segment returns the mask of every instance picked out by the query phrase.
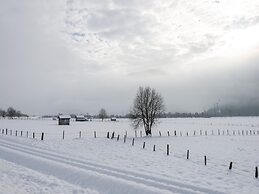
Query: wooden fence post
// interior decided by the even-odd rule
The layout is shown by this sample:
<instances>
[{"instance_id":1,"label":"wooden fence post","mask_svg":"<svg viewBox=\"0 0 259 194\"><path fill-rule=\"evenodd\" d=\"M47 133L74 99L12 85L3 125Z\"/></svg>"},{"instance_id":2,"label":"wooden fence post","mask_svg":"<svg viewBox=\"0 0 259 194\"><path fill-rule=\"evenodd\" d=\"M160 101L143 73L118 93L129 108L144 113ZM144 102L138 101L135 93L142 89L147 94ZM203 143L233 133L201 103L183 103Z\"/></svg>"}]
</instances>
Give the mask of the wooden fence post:
<instances>
[{"instance_id":1,"label":"wooden fence post","mask_svg":"<svg viewBox=\"0 0 259 194\"><path fill-rule=\"evenodd\" d=\"M126 143L126 135L124 135L124 143Z\"/></svg>"},{"instance_id":2,"label":"wooden fence post","mask_svg":"<svg viewBox=\"0 0 259 194\"><path fill-rule=\"evenodd\" d=\"M95 130L94 132L94 138L98 137L97 136L97 134Z\"/></svg>"},{"instance_id":3,"label":"wooden fence post","mask_svg":"<svg viewBox=\"0 0 259 194\"><path fill-rule=\"evenodd\" d=\"M6 135L8 135L8 129L6 127Z\"/></svg>"},{"instance_id":4,"label":"wooden fence post","mask_svg":"<svg viewBox=\"0 0 259 194\"><path fill-rule=\"evenodd\" d=\"M134 137L132 140L132 146L134 146Z\"/></svg>"},{"instance_id":5,"label":"wooden fence post","mask_svg":"<svg viewBox=\"0 0 259 194\"><path fill-rule=\"evenodd\" d=\"M111 138L112 140L114 138L115 134L115 132L113 132Z\"/></svg>"},{"instance_id":6,"label":"wooden fence post","mask_svg":"<svg viewBox=\"0 0 259 194\"><path fill-rule=\"evenodd\" d=\"M187 159L189 159L189 150L187 150Z\"/></svg>"},{"instance_id":7,"label":"wooden fence post","mask_svg":"<svg viewBox=\"0 0 259 194\"><path fill-rule=\"evenodd\" d=\"M168 136L170 136L170 132L168 130Z\"/></svg>"},{"instance_id":8,"label":"wooden fence post","mask_svg":"<svg viewBox=\"0 0 259 194\"><path fill-rule=\"evenodd\" d=\"M118 142L119 140L120 135L118 133L117 140Z\"/></svg>"},{"instance_id":9,"label":"wooden fence post","mask_svg":"<svg viewBox=\"0 0 259 194\"><path fill-rule=\"evenodd\" d=\"M44 137L44 133L42 133L41 135L41 139L43 142Z\"/></svg>"},{"instance_id":10,"label":"wooden fence post","mask_svg":"<svg viewBox=\"0 0 259 194\"><path fill-rule=\"evenodd\" d=\"M81 130L79 133L79 138L81 138L82 134L81 135Z\"/></svg>"},{"instance_id":11,"label":"wooden fence post","mask_svg":"<svg viewBox=\"0 0 259 194\"><path fill-rule=\"evenodd\" d=\"M206 129L205 134L207 137L207 131Z\"/></svg>"},{"instance_id":12,"label":"wooden fence post","mask_svg":"<svg viewBox=\"0 0 259 194\"><path fill-rule=\"evenodd\" d=\"M187 131L187 135L188 137L188 133Z\"/></svg>"},{"instance_id":13,"label":"wooden fence post","mask_svg":"<svg viewBox=\"0 0 259 194\"><path fill-rule=\"evenodd\" d=\"M153 147L153 151L155 151L155 144Z\"/></svg>"},{"instance_id":14,"label":"wooden fence post","mask_svg":"<svg viewBox=\"0 0 259 194\"><path fill-rule=\"evenodd\" d=\"M17 136L18 131L16 129L15 136Z\"/></svg>"},{"instance_id":15,"label":"wooden fence post","mask_svg":"<svg viewBox=\"0 0 259 194\"><path fill-rule=\"evenodd\" d=\"M35 133L33 131L33 140L35 137Z\"/></svg>"},{"instance_id":16,"label":"wooden fence post","mask_svg":"<svg viewBox=\"0 0 259 194\"><path fill-rule=\"evenodd\" d=\"M159 131L159 134L161 138L161 131Z\"/></svg>"},{"instance_id":17,"label":"wooden fence post","mask_svg":"<svg viewBox=\"0 0 259 194\"><path fill-rule=\"evenodd\" d=\"M229 170L233 169L232 168L232 162L230 162L229 166Z\"/></svg>"},{"instance_id":18,"label":"wooden fence post","mask_svg":"<svg viewBox=\"0 0 259 194\"><path fill-rule=\"evenodd\" d=\"M176 133L176 129L174 132L175 137L177 134Z\"/></svg>"},{"instance_id":19,"label":"wooden fence post","mask_svg":"<svg viewBox=\"0 0 259 194\"><path fill-rule=\"evenodd\" d=\"M255 178L258 178L258 167L255 167Z\"/></svg>"},{"instance_id":20,"label":"wooden fence post","mask_svg":"<svg viewBox=\"0 0 259 194\"><path fill-rule=\"evenodd\" d=\"M107 137L109 140L109 132L107 132Z\"/></svg>"},{"instance_id":21,"label":"wooden fence post","mask_svg":"<svg viewBox=\"0 0 259 194\"><path fill-rule=\"evenodd\" d=\"M194 137L196 132L197 131L194 131Z\"/></svg>"},{"instance_id":22,"label":"wooden fence post","mask_svg":"<svg viewBox=\"0 0 259 194\"><path fill-rule=\"evenodd\" d=\"M145 141L143 144L143 149L145 149Z\"/></svg>"},{"instance_id":23,"label":"wooden fence post","mask_svg":"<svg viewBox=\"0 0 259 194\"><path fill-rule=\"evenodd\" d=\"M63 129L62 136L63 141L65 137L65 131Z\"/></svg>"},{"instance_id":24,"label":"wooden fence post","mask_svg":"<svg viewBox=\"0 0 259 194\"><path fill-rule=\"evenodd\" d=\"M23 132L22 130L20 133L21 137L23 133Z\"/></svg>"},{"instance_id":25,"label":"wooden fence post","mask_svg":"<svg viewBox=\"0 0 259 194\"><path fill-rule=\"evenodd\" d=\"M169 144L167 144L167 155L169 155Z\"/></svg>"},{"instance_id":26,"label":"wooden fence post","mask_svg":"<svg viewBox=\"0 0 259 194\"><path fill-rule=\"evenodd\" d=\"M208 157L204 156L204 161L205 167L207 164L207 158Z\"/></svg>"}]
</instances>

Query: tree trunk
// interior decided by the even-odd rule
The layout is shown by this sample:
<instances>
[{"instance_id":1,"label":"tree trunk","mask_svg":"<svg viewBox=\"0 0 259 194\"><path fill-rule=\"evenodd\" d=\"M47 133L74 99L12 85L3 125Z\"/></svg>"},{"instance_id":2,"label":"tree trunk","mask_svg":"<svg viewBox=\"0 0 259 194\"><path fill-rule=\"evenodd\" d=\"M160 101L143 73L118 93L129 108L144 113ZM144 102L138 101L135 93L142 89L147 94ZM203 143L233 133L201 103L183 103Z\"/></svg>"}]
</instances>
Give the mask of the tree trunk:
<instances>
[{"instance_id":1,"label":"tree trunk","mask_svg":"<svg viewBox=\"0 0 259 194\"><path fill-rule=\"evenodd\" d=\"M151 127L150 126L146 124L147 125L144 125L146 136L152 135L151 134Z\"/></svg>"},{"instance_id":2,"label":"tree trunk","mask_svg":"<svg viewBox=\"0 0 259 194\"><path fill-rule=\"evenodd\" d=\"M151 135L151 131L152 130L148 129L146 131L145 129L146 135L146 136Z\"/></svg>"}]
</instances>

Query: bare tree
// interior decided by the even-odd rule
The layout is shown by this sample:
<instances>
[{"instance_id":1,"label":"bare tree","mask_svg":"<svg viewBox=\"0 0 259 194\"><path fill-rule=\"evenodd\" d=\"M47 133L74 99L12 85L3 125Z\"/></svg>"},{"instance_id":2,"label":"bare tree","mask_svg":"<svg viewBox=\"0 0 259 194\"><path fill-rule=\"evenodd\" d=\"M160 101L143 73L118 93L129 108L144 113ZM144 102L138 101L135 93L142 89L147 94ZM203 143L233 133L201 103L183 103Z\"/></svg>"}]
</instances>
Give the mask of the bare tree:
<instances>
[{"instance_id":1,"label":"bare tree","mask_svg":"<svg viewBox=\"0 0 259 194\"><path fill-rule=\"evenodd\" d=\"M7 114L7 116L11 117L11 118L15 116L16 116L16 112L17 112L13 107L9 107L6 112Z\"/></svg>"},{"instance_id":2,"label":"bare tree","mask_svg":"<svg viewBox=\"0 0 259 194\"><path fill-rule=\"evenodd\" d=\"M136 95L133 106L132 110L130 112L130 117L132 121L132 123L135 129L143 125L145 130L146 135L151 135L151 132L152 126L156 124L158 116L164 113L165 109L164 102L162 97L159 93L158 94L154 88L152 89L149 87L139 87L139 89Z\"/></svg>"},{"instance_id":3,"label":"bare tree","mask_svg":"<svg viewBox=\"0 0 259 194\"><path fill-rule=\"evenodd\" d=\"M108 116L106 111L103 107L99 112L99 118L101 118L103 122L104 118L108 118L106 117Z\"/></svg>"},{"instance_id":4,"label":"bare tree","mask_svg":"<svg viewBox=\"0 0 259 194\"><path fill-rule=\"evenodd\" d=\"M0 110L0 117L5 117L6 115L6 111L1 109Z\"/></svg>"}]
</instances>

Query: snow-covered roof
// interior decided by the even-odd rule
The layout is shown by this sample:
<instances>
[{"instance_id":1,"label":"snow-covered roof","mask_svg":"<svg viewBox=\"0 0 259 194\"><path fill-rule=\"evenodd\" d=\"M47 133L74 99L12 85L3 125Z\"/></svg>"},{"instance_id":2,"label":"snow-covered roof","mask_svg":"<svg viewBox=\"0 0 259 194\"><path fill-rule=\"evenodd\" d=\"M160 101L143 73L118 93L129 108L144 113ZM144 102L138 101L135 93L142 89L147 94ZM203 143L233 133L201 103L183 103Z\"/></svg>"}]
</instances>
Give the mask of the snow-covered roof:
<instances>
[{"instance_id":1,"label":"snow-covered roof","mask_svg":"<svg viewBox=\"0 0 259 194\"><path fill-rule=\"evenodd\" d=\"M85 118L84 115L76 115L77 118Z\"/></svg>"},{"instance_id":2,"label":"snow-covered roof","mask_svg":"<svg viewBox=\"0 0 259 194\"><path fill-rule=\"evenodd\" d=\"M63 119L71 119L71 116L67 115L59 115L58 118Z\"/></svg>"}]
</instances>

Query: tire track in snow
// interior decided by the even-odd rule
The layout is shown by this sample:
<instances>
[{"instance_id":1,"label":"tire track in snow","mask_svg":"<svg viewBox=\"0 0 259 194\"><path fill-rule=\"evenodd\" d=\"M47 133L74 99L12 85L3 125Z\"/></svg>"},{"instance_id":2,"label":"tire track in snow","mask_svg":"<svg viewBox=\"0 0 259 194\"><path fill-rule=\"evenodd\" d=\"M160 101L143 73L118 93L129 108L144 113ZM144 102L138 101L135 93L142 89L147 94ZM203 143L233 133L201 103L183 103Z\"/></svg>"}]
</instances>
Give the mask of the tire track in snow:
<instances>
[{"instance_id":1,"label":"tire track in snow","mask_svg":"<svg viewBox=\"0 0 259 194\"><path fill-rule=\"evenodd\" d=\"M96 186L94 189L98 190L98 187L108 184L112 192L104 188L100 188L100 192L109 193L114 193L121 192L125 193L127 189L131 188L130 189L129 193L143 193L155 191L155 193L169 193L171 192L196 194L199 193L209 193L218 194L223 192L214 191L210 189L202 188L182 183L175 182L165 179L144 175L137 173L105 166L104 165L94 164L84 160L80 160L65 156L60 155L51 151L46 151L39 148L34 148L24 145L20 143L14 143L7 140L0 139L0 144L1 146L0 151L6 154L1 154L0 158L6 159L19 164L24 165L30 168L37 170L38 165L36 164L41 162L44 167L48 163L50 163L51 167L40 169L41 172L49 174L68 181L74 184L78 184L83 187L88 186L90 189L92 184ZM93 178L91 184L89 183L86 185L84 178L92 178L86 175L90 173L91 174L95 174L95 178L100 182L97 186ZM62 169L66 168L65 169L69 168L70 173L63 177L62 174ZM27 161L33 158L34 162L25 163L18 160L14 157L16 155L21 155L17 157L23 161ZM71 175L76 177L77 175L75 172L80 171L79 175L81 176L82 180L78 178L73 179L68 177ZM118 180L125 183L120 185L116 190L118 184ZM98 180L101 174L101 177L107 177L104 179ZM70 167L78 168L72 170ZM56 167L53 169L53 163ZM110 181L114 178L114 182ZM61 167L60 164L64 166L65 167ZM50 171L52 169L55 171Z\"/></svg>"}]
</instances>

